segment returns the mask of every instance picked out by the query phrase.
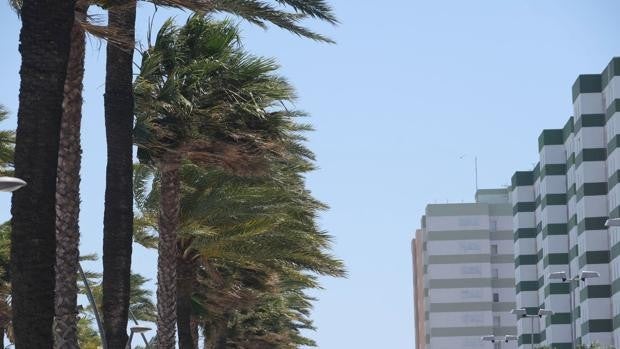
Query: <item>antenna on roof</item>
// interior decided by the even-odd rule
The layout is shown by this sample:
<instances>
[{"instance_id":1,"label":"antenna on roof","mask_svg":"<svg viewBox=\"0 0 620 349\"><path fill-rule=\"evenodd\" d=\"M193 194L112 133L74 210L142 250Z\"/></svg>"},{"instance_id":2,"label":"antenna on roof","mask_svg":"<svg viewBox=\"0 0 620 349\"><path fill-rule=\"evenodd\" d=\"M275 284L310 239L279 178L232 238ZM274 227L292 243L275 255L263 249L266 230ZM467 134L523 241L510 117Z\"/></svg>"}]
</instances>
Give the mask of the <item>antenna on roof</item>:
<instances>
[{"instance_id":1,"label":"antenna on roof","mask_svg":"<svg viewBox=\"0 0 620 349\"><path fill-rule=\"evenodd\" d=\"M475 173L475 188L477 192L478 190L478 167L477 156L474 157Z\"/></svg>"}]
</instances>

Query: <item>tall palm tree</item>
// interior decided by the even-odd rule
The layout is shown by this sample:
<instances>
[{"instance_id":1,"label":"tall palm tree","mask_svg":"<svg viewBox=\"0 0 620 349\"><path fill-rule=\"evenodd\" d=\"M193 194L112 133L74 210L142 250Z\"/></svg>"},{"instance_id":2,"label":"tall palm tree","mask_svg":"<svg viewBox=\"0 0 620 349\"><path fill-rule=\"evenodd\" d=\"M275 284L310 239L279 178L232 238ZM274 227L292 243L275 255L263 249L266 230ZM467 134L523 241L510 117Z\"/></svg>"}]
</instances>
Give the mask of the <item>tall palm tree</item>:
<instances>
[{"instance_id":1,"label":"tall palm tree","mask_svg":"<svg viewBox=\"0 0 620 349\"><path fill-rule=\"evenodd\" d=\"M29 185L14 193L12 201L11 264L12 287L13 323L17 348L51 348L53 344L52 324L54 316L55 212L56 177L60 124L72 25L74 20L74 1L24 0L21 12L22 26L20 37L20 51L22 56L18 119L15 153L15 176L24 179Z\"/></svg>"},{"instance_id":2,"label":"tall palm tree","mask_svg":"<svg viewBox=\"0 0 620 349\"><path fill-rule=\"evenodd\" d=\"M58 156L56 198L56 242L55 291L55 319L54 324L55 348L78 348L77 291L77 281L79 250L79 213L80 197L79 193L81 156L81 144L80 135L82 111L82 96L84 69L85 45L85 31L82 25L85 21L88 8L88 0L77 0L75 10L76 17L71 33L71 45L64 91L64 106L60 131L60 142Z\"/></svg>"},{"instance_id":3,"label":"tall palm tree","mask_svg":"<svg viewBox=\"0 0 620 349\"><path fill-rule=\"evenodd\" d=\"M244 52L238 44L238 29L228 22L213 22L201 16L192 16L182 29L175 27L169 19L158 33L155 44L143 54L141 71L136 82L136 109L137 113L136 138L140 160L158 167L161 177L161 188L159 212L158 305L158 344L160 348L172 348L175 344L177 235L179 220L181 184L179 170L183 161L188 160L206 166L213 166L248 175L263 171L268 157L284 153L283 131L293 114L280 108L279 102L294 99L293 89L281 78L273 74L278 66L271 60L253 57Z\"/></svg>"},{"instance_id":4,"label":"tall palm tree","mask_svg":"<svg viewBox=\"0 0 620 349\"><path fill-rule=\"evenodd\" d=\"M105 199L103 226L103 301L102 310L106 337L110 348L123 348L127 340L127 325L130 290L133 214L132 179L133 154L132 149L133 142L132 135L134 106L133 91L133 44L135 37L136 0L111 1L108 11L108 28L111 32L123 34L123 41L131 45L108 44L106 48L106 74L104 104L107 156Z\"/></svg>"},{"instance_id":5,"label":"tall palm tree","mask_svg":"<svg viewBox=\"0 0 620 349\"><path fill-rule=\"evenodd\" d=\"M107 45L106 83L104 100L106 127L107 156L104 222L103 260L104 264L104 297L103 314L108 342L120 345L126 341L127 313L129 298L129 281L132 247L133 191L131 186L132 174L132 133L134 112L132 89L133 50L113 45ZM264 29L270 23L300 36L320 41L330 41L329 39L306 28L301 23L309 17L335 24L337 20L326 0L208 0L151 0L158 5L187 9L203 13L222 12L238 16ZM109 28L112 32L125 33L127 42L133 42L135 37L136 0L116 0L109 3Z\"/></svg>"}]
</instances>

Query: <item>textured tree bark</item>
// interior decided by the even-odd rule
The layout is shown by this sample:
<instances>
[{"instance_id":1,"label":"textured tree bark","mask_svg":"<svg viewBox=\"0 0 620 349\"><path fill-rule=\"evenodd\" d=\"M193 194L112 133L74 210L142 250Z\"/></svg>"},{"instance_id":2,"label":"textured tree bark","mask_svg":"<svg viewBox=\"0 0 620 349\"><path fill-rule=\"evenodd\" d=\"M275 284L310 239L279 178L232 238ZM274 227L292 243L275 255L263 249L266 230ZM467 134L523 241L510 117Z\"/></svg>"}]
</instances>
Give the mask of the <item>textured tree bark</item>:
<instances>
[{"instance_id":1,"label":"textured tree bark","mask_svg":"<svg viewBox=\"0 0 620 349\"><path fill-rule=\"evenodd\" d=\"M197 349L197 337L194 336L194 329L192 326L192 301L195 267L194 263L190 260L183 258L182 253L184 251L179 251L179 255L177 258L177 324L180 349Z\"/></svg>"},{"instance_id":2,"label":"textured tree bark","mask_svg":"<svg viewBox=\"0 0 620 349\"><path fill-rule=\"evenodd\" d=\"M21 13L22 25L20 36L20 49L22 60L20 74L20 91L15 153L15 176L26 181L28 185L15 193L12 198L11 267L13 325L16 349L47 349L53 347L54 290L55 240L55 200L59 134L62 112L63 92L70 47L70 36L74 18L74 0L24 0Z\"/></svg>"},{"instance_id":3,"label":"textured tree bark","mask_svg":"<svg viewBox=\"0 0 620 349\"><path fill-rule=\"evenodd\" d=\"M83 20L86 16L88 5L85 0L77 0L75 11L76 20L71 31L71 45L64 91L63 113L61 124L57 171L56 196L56 239L55 296L54 347L58 349L78 349L77 332L77 278L79 258L79 210L80 200L79 187L80 183L81 147L80 138L85 47L85 33L77 19Z\"/></svg>"},{"instance_id":4,"label":"textured tree bark","mask_svg":"<svg viewBox=\"0 0 620 349\"><path fill-rule=\"evenodd\" d=\"M130 279L133 229L133 189L132 185L133 167L132 151L133 107L133 48L123 47L107 44L107 50L105 94L104 98L107 156L104 220L103 263L103 290L102 311L107 342L110 349L123 349L128 338L127 333L128 312L130 293ZM134 33L136 10L136 0L128 0L116 7L110 8L108 12L108 25L111 30L125 34L127 42L135 42Z\"/></svg>"},{"instance_id":5,"label":"textured tree bark","mask_svg":"<svg viewBox=\"0 0 620 349\"><path fill-rule=\"evenodd\" d=\"M157 336L159 349L175 349L175 329L177 318L176 305L177 297L176 280L177 272L176 268L177 258L177 231L179 223L180 203L180 162L174 153L162 159L160 166L161 176L159 223L159 228L157 292Z\"/></svg>"},{"instance_id":6,"label":"textured tree bark","mask_svg":"<svg viewBox=\"0 0 620 349\"><path fill-rule=\"evenodd\" d=\"M199 348L199 323L196 317L192 316L190 321L192 322L190 324L191 328L191 332L194 348Z\"/></svg>"}]
</instances>

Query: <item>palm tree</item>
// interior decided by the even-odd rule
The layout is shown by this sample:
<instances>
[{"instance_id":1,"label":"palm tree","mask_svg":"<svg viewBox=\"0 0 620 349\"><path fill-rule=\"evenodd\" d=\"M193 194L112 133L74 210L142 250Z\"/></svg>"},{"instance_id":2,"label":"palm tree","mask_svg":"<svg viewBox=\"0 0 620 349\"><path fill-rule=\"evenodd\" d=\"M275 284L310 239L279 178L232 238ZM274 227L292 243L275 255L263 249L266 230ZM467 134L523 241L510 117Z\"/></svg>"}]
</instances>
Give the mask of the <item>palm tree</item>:
<instances>
[{"instance_id":1,"label":"palm tree","mask_svg":"<svg viewBox=\"0 0 620 349\"><path fill-rule=\"evenodd\" d=\"M71 31L74 18L75 1L24 0L21 12L22 26L20 37L20 50L22 57L20 91L15 153L15 176L23 179L29 184L13 194L12 212L11 260L13 320L16 348L51 348L53 344L52 324L54 316L55 215L56 178L60 124L62 113L63 92L69 55Z\"/></svg>"},{"instance_id":2,"label":"palm tree","mask_svg":"<svg viewBox=\"0 0 620 349\"><path fill-rule=\"evenodd\" d=\"M214 346L213 338L227 339L227 320L233 316L235 310L255 304L256 292L248 292L247 289L261 290L270 289L271 280L298 272L284 265L307 269L330 275L343 276L342 264L325 253L330 238L316 229L313 217L324 206L312 198L302 187L303 183L299 175L311 166L300 160L292 165L280 165L268 171L273 176L253 179L239 178L216 170L206 171L197 166L183 165L181 172L183 187L178 245L180 249L177 268L178 301L177 305L180 348L195 348L192 321L196 301L192 300L196 294L202 294L200 302L210 315L209 346ZM144 230L158 230L156 222L159 195L160 177L146 166L137 166L135 172L136 201L140 214L135 220L140 223L137 230L144 237ZM304 280L308 285L317 286L311 278L296 276L296 280ZM148 183L153 186L148 190Z\"/></svg>"},{"instance_id":3,"label":"palm tree","mask_svg":"<svg viewBox=\"0 0 620 349\"><path fill-rule=\"evenodd\" d=\"M64 108L61 122L60 135L60 142L58 154L56 197L56 242L55 291L55 319L54 324L55 348L78 348L77 289L77 281L79 250L79 213L80 197L79 192L81 157L81 145L80 134L82 110L82 96L84 69L85 43L85 31L82 25L85 21L88 8L88 0L77 0L75 11L76 16L71 33L71 46L64 89Z\"/></svg>"},{"instance_id":4,"label":"palm tree","mask_svg":"<svg viewBox=\"0 0 620 349\"><path fill-rule=\"evenodd\" d=\"M264 171L268 156L283 156L285 152L284 131L295 114L278 108L279 102L294 99L293 90L283 79L273 74L277 66L272 60L251 57L239 47L237 28L228 22L213 22L200 16L192 16L182 29L174 27L171 21L166 22L159 32L155 44L143 54L141 72L136 82L136 108L137 114L136 137L139 159L157 167L161 176L161 191L159 211L158 308L158 343L161 348L172 348L175 341L177 236L180 206L180 165L187 160L206 166L213 166L248 175Z\"/></svg>"},{"instance_id":5,"label":"palm tree","mask_svg":"<svg viewBox=\"0 0 620 349\"><path fill-rule=\"evenodd\" d=\"M107 156L104 222L103 260L104 264L104 292L103 315L106 326L106 335L111 346L120 345L126 341L127 313L129 298L129 279L131 262L133 217L132 160L132 131L134 119L134 101L132 93L133 63L133 49L118 45L107 45L106 83L104 101L105 109ZM264 29L270 23L300 36L320 41L331 40L304 27L301 23L309 17L335 24L337 21L331 8L325 0L274 0L270 1L254 0L152 0L157 5L188 9L202 13L221 12L234 14ZM135 36L136 0L116 0L109 3L108 20L109 30L118 33L125 33L125 42L134 42Z\"/></svg>"},{"instance_id":6,"label":"palm tree","mask_svg":"<svg viewBox=\"0 0 620 349\"><path fill-rule=\"evenodd\" d=\"M107 342L111 348L123 348L127 340L127 325L130 290L133 215L132 178L133 155L132 150L133 141L132 136L134 106L133 91L133 49L136 8L136 0L113 1L108 11L108 29L112 32L122 34L125 42L132 45L122 45L108 44L106 48L106 74L104 104L104 110L106 133L107 158L105 200L103 226L103 301L102 310Z\"/></svg>"}]
</instances>

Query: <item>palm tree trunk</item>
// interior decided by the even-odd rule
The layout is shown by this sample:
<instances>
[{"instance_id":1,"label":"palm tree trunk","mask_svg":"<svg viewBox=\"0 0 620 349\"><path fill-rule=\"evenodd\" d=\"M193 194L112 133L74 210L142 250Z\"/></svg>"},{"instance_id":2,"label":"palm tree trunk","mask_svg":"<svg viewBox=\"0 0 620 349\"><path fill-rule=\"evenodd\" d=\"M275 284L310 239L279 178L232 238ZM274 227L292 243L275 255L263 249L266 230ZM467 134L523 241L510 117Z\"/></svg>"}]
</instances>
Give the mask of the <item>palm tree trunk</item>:
<instances>
[{"instance_id":1,"label":"palm tree trunk","mask_svg":"<svg viewBox=\"0 0 620 349\"><path fill-rule=\"evenodd\" d=\"M199 347L199 323L196 317L192 316L190 322L191 332L194 348L198 349Z\"/></svg>"},{"instance_id":2,"label":"palm tree trunk","mask_svg":"<svg viewBox=\"0 0 620 349\"><path fill-rule=\"evenodd\" d=\"M130 293L130 279L133 229L133 192L132 183L133 169L132 161L133 95L133 48L123 47L107 44L107 51L105 95L104 99L107 152L106 184L105 195L103 253L103 278L102 285L103 291L102 308L106 337L110 348L124 348L128 338L127 333L128 312ZM126 0L121 5L111 7L108 12L108 26L111 31L125 34L127 43L133 43L136 11L136 0Z\"/></svg>"},{"instance_id":3,"label":"palm tree trunk","mask_svg":"<svg viewBox=\"0 0 620 349\"><path fill-rule=\"evenodd\" d=\"M54 323L55 349L79 349L77 338L77 280L79 252L79 213L80 197L79 193L81 156L80 136L85 47L85 32L77 19L85 19L88 6L87 2L83 0L77 0L75 10L76 18L71 33L71 45L64 91L64 108L61 124L57 171L56 202L56 224L55 319Z\"/></svg>"},{"instance_id":4,"label":"palm tree trunk","mask_svg":"<svg viewBox=\"0 0 620 349\"><path fill-rule=\"evenodd\" d=\"M199 347L195 343L192 325L192 304L193 286L195 278L195 264L190 260L188 260L181 255L183 251L179 251L180 254L177 258L177 321L179 344L179 349L196 349Z\"/></svg>"},{"instance_id":5,"label":"palm tree trunk","mask_svg":"<svg viewBox=\"0 0 620 349\"><path fill-rule=\"evenodd\" d=\"M22 56L18 119L15 153L15 176L24 179L29 185L14 193L12 201L11 266L13 324L17 349L29 349L33 348L48 349L53 347L54 290L55 240L55 196L60 124L62 113L63 91L70 48L70 39L74 16L75 1L41 0L24 0L21 14L22 24L19 48Z\"/></svg>"},{"instance_id":6,"label":"palm tree trunk","mask_svg":"<svg viewBox=\"0 0 620 349\"><path fill-rule=\"evenodd\" d=\"M180 203L180 160L173 154L164 158L160 166L161 178L159 223L159 230L157 292L157 336L159 349L175 349L175 327L177 319L176 306L177 295L176 284L177 240L177 231L179 223Z\"/></svg>"}]
</instances>

